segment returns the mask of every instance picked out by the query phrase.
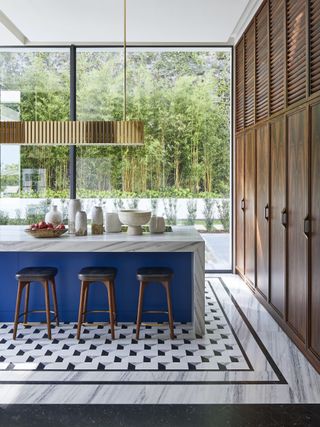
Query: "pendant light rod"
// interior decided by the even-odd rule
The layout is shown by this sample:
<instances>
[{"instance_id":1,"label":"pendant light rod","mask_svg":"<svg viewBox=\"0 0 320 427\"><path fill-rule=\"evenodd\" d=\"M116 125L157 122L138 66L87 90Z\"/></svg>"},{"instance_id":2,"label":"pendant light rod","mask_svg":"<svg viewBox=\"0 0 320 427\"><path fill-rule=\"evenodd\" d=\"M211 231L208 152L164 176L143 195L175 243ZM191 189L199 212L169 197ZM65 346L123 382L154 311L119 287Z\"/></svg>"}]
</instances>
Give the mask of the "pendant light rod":
<instances>
[{"instance_id":1,"label":"pendant light rod","mask_svg":"<svg viewBox=\"0 0 320 427\"><path fill-rule=\"evenodd\" d=\"M126 20L126 15L127 11L126 4L126 0L124 0L123 4L123 8L124 28L124 45L123 43L124 49L123 53L124 55L124 70L123 87L124 95L123 93L124 98L123 103L123 120L126 121L127 105L127 62L126 41L126 35L127 31Z\"/></svg>"}]
</instances>

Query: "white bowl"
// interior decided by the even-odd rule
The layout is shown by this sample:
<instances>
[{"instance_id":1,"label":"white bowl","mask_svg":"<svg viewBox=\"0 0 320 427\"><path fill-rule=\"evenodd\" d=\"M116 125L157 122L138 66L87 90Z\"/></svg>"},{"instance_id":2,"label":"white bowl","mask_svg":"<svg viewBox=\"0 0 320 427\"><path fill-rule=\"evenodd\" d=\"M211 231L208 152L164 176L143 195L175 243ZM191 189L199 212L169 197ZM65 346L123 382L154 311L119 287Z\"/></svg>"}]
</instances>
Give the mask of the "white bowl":
<instances>
[{"instance_id":1,"label":"white bowl","mask_svg":"<svg viewBox=\"0 0 320 427\"><path fill-rule=\"evenodd\" d=\"M128 226L128 234L131 235L140 235L142 234L142 230L141 225L147 224L150 220L151 216L151 211L131 210L120 210L119 214L119 218L122 223L123 224Z\"/></svg>"}]
</instances>

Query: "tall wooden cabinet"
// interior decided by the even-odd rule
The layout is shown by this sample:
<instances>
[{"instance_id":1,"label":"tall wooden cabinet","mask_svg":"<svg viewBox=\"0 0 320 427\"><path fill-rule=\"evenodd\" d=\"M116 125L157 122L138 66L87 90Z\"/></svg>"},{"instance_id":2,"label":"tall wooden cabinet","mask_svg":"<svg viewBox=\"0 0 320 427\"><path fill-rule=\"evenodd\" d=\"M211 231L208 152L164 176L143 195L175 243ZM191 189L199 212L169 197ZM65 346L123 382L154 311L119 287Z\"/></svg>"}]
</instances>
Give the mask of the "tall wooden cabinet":
<instances>
[{"instance_id":1,"label":"tall wooden cabinet","mask_svg":"<svg viewBox=\"0 0 320 427\"><path fill-rule=\"evenodd\" d=\"M235 67L236 106L235 119L236 140L235 159L236 270L245 280L257 297L320 372L320 54L320 0L264 0L236 46L235 51L236 62Z\"/></svg>"},{"instance_id":2,"label":"tall wooden cabinet","mask_svg":"<svg viewBox=\"0 0 320 427\"><path fill-rule=\"evenodd\" d=\"M311 265L310 276L310 337L310 350L314 353L316 357L320 358L320 264L319 260L320 250L320 168L320 100L310 105L310 118L311 130L310 134L311 140L311 160L310 165L311 189L310 218L311 224L310 243L310 261Z\"/></svg>"},{"instance_id":3,"label":"tall wooden cabinet","mask_svg":"<svg viewBox=\"0 0 320 427\"><path fill-rule=\"evenodd\" d=\"M285 122L284 117L280 117L270 122L270 211L270 272L269 281L270 303L277 311L282 318L285 312L285 303L286 257L286 223L287 219L286 204L286 150L285 127Z\"/></svg>"},{"instance_id":4,"label":"tall wooden cabinet","mask_svg":"<svg viewBox=\"0 0 320 427\"><path fill-rule=\"evenodd\" d=\"M269 221L270 217L269 196L269 183L270 153L269 128L267 124L264 124L256 129L256 287L264 297L268 300L269 296Z\"/></svg>"},{"instance_id":5,"label":"tall wooden cabinet","mask_svg":"<svg viewBox=\"0 0 320 427\"><path fill-rule=\"evenodd\" d=\"M310 225L309 226L308 205L308 153L307 124L307 111L304 106L303 108L287 115L288 170L287 200L288 222L287 229L288 237L287 266L287 299L288 303L287 312L287 319L289 324L294 330L301 340L305 342L306 337L307 313L307 290L308 268L308 241Z\"/></svg>"}]
</instances>

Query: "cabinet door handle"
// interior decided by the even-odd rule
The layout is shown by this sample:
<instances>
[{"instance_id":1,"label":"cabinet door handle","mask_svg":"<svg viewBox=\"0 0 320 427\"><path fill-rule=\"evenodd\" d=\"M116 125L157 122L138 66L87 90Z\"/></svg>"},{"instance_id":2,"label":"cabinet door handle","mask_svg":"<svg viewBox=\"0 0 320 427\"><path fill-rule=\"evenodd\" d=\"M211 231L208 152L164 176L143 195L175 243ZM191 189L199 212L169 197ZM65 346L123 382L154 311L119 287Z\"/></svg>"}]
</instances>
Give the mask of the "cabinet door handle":
<instances>
[{"instance_id":1,"label":"cabinet door handle","mask_svg":"<svg viewBox=\"0 0 320 427\"><path fill-rule=\"evenodd\" d=\"M286 227L288 222L288 216L286 208L284 208L281 212L281 222L284 227Z\"/></svg>"},{"instance_id":2,"label":"cabinet door handle","mask_svg":"<svg viewBox=\"0 0 320 427\"><path fill-rule=\"evenodd\" d=\"M268 222L269 218L269 205L267 204L264 209L264 212L265 218Z\"/></svg>"},{"instance_id":3,"label":"cabinet door handle","mask_svg":"<svg viewBox=\"0 0 320 427\"><path fill-rule=\"evenodd\" d=\"M311 226L309 216L307 216L304 220L304 233L307 238L309 237L311 229Z\"/></svg>"},{"instance_id":4,"label":"cabinet door handle","mask_svg":"<svg viewBox=\"0 0 320 427\"><path fill-rule=\"evenodd\" d=\"M244 212L245 206L245 201L243 198L241 201L241 208Z\"/></svg>"}]
</instances>

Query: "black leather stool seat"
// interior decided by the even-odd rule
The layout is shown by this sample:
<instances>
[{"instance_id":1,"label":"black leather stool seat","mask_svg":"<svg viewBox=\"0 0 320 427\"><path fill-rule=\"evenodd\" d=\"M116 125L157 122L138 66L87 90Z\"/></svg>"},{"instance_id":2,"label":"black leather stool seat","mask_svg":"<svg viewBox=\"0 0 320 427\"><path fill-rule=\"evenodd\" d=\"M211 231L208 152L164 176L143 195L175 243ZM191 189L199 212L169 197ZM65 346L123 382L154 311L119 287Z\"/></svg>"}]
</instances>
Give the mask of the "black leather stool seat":
<instances>
[{"instance_id":1,"label":"black leather stool seat","mask_svg":"<svg viewBox=\"0 0 320 427\"><path fill-rule=\"evenodd\" d=\"M137 279L140 281L154 281L169 280L173 277L173 272L170 268L166 267L145 267L143 268L139 268L137 271Z\"/></svg>"},{"instance_id":2,"label":"black leather stool seat","mask_svg":"<svg viewBox=\"0 0 320 427\"><path fill-rule=\"evenodd\" d=\"M81 269L78 275L79 280L84 281L103 281L114 280L117 272L117 269L112 267L86 267Z\"/></svg>"},{"instance_id":3,"label":"black leather stool seat","mask_svg":"<svg viewBox=\"0 0 320 427\"><path fill-rule=\"evenodd\" d=\"M51 267L27 267L20 270L16 273L16 279L20 281L32 281L47 280L53 277L55 277L58 271L57 268Z\"/></svg>"}]
</instances>

